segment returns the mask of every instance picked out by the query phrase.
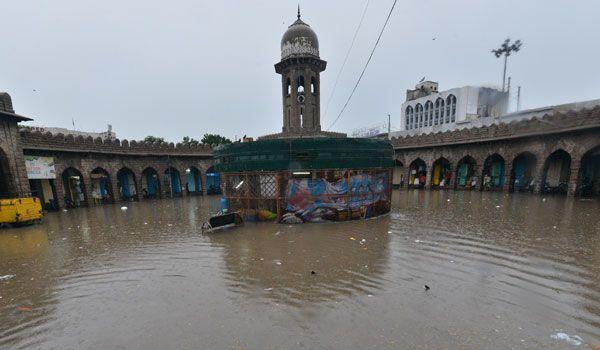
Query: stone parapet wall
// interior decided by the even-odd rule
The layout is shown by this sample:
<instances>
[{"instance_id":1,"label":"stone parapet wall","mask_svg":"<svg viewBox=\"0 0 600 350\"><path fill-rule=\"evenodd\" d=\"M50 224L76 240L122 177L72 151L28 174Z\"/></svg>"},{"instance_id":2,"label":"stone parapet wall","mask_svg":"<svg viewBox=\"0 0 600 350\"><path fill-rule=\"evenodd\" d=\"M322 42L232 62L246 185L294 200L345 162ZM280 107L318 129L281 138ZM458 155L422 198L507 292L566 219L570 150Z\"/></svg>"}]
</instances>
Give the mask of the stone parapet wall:
<instances>
[{"instance_id":1,"label":"stone parapet wall","mask_svg":"<svg viewBox=\"0 0 600 350\"><path fill-rule=\"evenodd\" d=\"M149 143L141 141L115 140L104 140L100 138L84 137L80 136L76 137L69 135L33 132L21 129L20 136L22 148L26 150L40 150L66 152L93 153L115 154L120 155L143 156L150 155L154 156L169 155L189 156L212 157L213 153L212 147L204 145L192 146L187 145L170 143Z\"/></svg>"},{"instance_id":2,"label":"stone parapet wall","mask_svg":"<svg viewBox=\"0 0 600 350\"><path fill-rule=\"evenodd\" d=\"M391 142L396 150L402 149L423 148L504 140L561 133L587 129L600 128L600 106L592 108L563 113L547 114L540 118L496 124L488 126L434 133L392 138Z\"/></svg>"}]
</instances>

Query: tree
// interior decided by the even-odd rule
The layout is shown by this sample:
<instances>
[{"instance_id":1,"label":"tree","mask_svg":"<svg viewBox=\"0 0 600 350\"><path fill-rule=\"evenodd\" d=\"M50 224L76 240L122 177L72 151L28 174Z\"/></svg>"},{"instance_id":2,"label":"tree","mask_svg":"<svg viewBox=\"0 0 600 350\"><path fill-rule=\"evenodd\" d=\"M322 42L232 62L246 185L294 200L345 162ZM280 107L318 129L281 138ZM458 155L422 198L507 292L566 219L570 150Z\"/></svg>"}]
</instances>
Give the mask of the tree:
<instances>
[{"instance_id":1,"label":"tree","mask_svg":"<svg viewBox=\"0 0 600 350\"><path fill-rule=\"evenodd\" d=\"M182 143L183 145L192 146L197 146L201 143L199 141L193 138L191 138L188 136L183 137L181 144Z\"/></svg>"},{"instance_id":2,"label":"tree","mask_svg":"<svg viewBox=\"0 0 600 350\"><path fill-rule=\"evenodd\" d=\"M161 144L167 142L163 139L165 138L160 137L150 136L146 136L143 141L149 143L156 143Z\"/></svg>"},{"instance_id":3,"label":"tree","mask_svg":"<svg viewBox=\"0 0 600 350\"><path fill-rule=\"evenodd\" d=\"M201 139L201 143L213 147L224 144L229 144L233 142L229 139L220 135L216 134L204 134L203 138Z\"/></svg>"},{"instance_id":4,"label":"tree","mask_svg":"<svg viewBox=\"0 0 600 350\"><path fill-rule=\"evenodd\" d=\"M511 38L507 38L504 42L499 49L492 50L491 52L499 59L504 54L504 68L503 79L502 90L504 93L505 89L506 76L507 62L508 56L510 56L512 52L517 52L521 49L522 44L521 40L517 40L511 44L510 39Z\"/></svg>"}]
</instances>

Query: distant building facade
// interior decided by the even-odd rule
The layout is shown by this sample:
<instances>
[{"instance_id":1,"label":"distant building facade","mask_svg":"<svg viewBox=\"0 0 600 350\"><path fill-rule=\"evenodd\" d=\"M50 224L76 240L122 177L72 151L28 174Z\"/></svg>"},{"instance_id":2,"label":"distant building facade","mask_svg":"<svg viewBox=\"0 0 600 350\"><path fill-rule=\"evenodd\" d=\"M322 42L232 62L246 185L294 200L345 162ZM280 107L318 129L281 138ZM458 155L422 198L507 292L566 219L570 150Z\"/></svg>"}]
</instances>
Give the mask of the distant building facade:
<instances>
[{"instance_id":1,"label":"distant building facade","mask_svg":"<svg viewBox=\"0 0 600 350\"><path fill-rule=\"evenodd\" d=\"M48 132L54 135L62 134L66 136L69 135L73 135L74 137L81 136L85 138L90 137L95 138L93 139L100 138L103 140L116 140L117 138L116 134L113 130L110 124L107 127L107 131L103 132L92 132L72 130L66 128L52 127L29 126L27 127L30 131L35 132L39 132L44 133Z\"/></svg>"},{"instance_id":2,"label":"distant building facade","mask_svg":"<svg viewBox=\"0 0 600 350\"><path fill-rule=\"evenodd\" d=\"M451 130L464 123L483 118L496 118L506 113L508 105L508 93L493 88L478 86L468 86L450 89L445 91L438 91L438 82L424 81L416 85L414 89L407 90L406 100L401 107L401 130L406 134L417 134Z\"/></svg>"}]
</instances>

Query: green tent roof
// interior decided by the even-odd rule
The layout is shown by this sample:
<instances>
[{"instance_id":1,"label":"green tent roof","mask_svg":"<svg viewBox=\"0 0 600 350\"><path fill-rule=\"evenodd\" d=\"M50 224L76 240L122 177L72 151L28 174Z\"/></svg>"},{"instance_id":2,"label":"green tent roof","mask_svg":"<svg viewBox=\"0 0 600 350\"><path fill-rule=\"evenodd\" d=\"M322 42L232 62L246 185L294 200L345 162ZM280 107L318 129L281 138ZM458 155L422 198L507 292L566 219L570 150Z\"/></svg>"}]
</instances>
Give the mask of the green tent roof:
<instances>
[{"instance_id":1,"label":"green tent roof","mask_svg":"<svg viewBox=\"0 0 600 350\"><path fill-rule=\"evenodd\" d=\"M243 143L235 143L223 146L215 150L215 171L220 172L272 171L324 169L353 169L392 168L394 151L392 146L387 140L358 138L298 138L296 139L283 139L265 140Z\"/></svg>"}]
</instances>

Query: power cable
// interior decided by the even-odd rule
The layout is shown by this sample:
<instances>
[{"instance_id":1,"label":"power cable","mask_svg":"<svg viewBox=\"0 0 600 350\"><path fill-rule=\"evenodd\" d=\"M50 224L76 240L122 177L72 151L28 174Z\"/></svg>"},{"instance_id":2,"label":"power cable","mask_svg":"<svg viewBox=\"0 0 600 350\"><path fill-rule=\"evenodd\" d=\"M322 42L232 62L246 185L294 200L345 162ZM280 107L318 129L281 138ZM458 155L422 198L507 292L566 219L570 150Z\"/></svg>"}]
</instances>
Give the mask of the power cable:
<instances>
[{"instance_id":1,"label":"power cable","mask_svg":"<svg viewBox=\"0 0 600 350\"><path fill-rule=\"evenodd\" d=\"M324 114L324 118L326 117L330 104L334 96L337 85L338 85L339 79L344 69L348 59L351 51L355 43L357 36L362 25L368 8L371 0L367 0L358 25L356 29L349 48L346 54L345 58L337 75L333 86L332 91L327 101L325 110Z\"/></svg>"},{"instance_id":2,"label":"power cable","mask_svg":"<svg viewBox=\"0 0 600 350\"><path fill-rule=\"evenodd\" d=\"M395 7L397 0L394 1L379 35L376 42L362 71L357 81L348 98L337 117L327 130L331 129L339 119L345 110L348 105L364 75L365 72L373 56L375 51L379 44L380 40L389 21Z\"/></svg>"}]
</instances>

